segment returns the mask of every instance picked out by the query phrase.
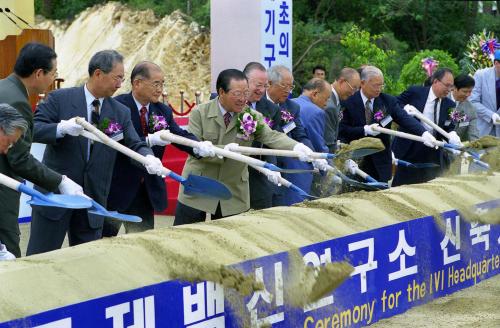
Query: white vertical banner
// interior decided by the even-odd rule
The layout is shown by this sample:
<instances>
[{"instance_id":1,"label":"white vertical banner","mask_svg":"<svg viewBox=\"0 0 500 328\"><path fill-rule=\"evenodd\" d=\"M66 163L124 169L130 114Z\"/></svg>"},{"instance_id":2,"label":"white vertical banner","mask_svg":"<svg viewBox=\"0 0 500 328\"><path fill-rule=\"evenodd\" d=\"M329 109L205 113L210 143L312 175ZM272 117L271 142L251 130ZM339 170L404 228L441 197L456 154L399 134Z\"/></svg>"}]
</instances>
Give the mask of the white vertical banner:
<instances>
[{"instance_id":1,"label":"white vertical banner","mask_svg":"<svg viewBox=\"0 0 500 328\"><path fill-rule=\"evenodd\" d=\"M292 69L292 4L293 0L262 0L261 15L261 56L260 61L267 67L274 65L280 64Z\"/></svg>"}]
</instances>

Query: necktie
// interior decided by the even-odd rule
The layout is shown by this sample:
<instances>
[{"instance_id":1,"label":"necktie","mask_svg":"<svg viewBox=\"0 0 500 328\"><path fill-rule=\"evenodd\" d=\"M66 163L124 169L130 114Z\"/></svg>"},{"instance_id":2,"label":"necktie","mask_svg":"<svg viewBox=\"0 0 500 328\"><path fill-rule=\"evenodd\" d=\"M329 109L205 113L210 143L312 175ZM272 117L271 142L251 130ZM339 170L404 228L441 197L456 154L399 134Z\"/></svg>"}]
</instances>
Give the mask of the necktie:
<instances>
[{"instance_id":1,"label":"necktie","mask_svg":"<svg viewBox=\"0 0 500 328\"><path fill-rule=\"evenodd\" d=\"M226 112L224 115L224 121L226 128L227 128L230 122L232 117L231 114L232 113Z\"/></svg>"},{"instance_id":2,"label":"necktie","mask_svg":"<svg viewBox=\"0 0 500 328\"><path fill-rule=\"evenodd\" d=\"M434 108L434 114L433 112L434 119L434 123L438 124L439 110L439 98L437 98L435 99ZM437 136L437 131L433 130L433 135L436 136Z\"/></svg>"},{"instance_id":3,"label":"necktie","mask_svg":"<svg viewBox=\"0 0 500 328\"><path fill-rule=\"evenodd\" d=\"M148 130L146 114L147 114L147 109L144 105L140 110L140 117L141 127L143 134L144 137L148 136Z\"/></svg>"},{"instance_id":4,"label":"necktie","mask_svg":"<svg viewBox=\"0 0 500 328\"><path fill-rule=\"evenodd\" d=\"M367 125L371 124L372 118L371 102L370 99L368 99L365 104L365 115L366 123Z\"/></svg>"},{"instance_id":5,"label":"necktie","mask_svg":"<svg viewBox=\"0 0 500 328\"><path fill-rule=\"evenodd\" d=\"M100 102L98 99L94 99L92 102L93 110L91 114L91 123L96 126L98 125L100 118Z\"/></svg>"}]
</instances>

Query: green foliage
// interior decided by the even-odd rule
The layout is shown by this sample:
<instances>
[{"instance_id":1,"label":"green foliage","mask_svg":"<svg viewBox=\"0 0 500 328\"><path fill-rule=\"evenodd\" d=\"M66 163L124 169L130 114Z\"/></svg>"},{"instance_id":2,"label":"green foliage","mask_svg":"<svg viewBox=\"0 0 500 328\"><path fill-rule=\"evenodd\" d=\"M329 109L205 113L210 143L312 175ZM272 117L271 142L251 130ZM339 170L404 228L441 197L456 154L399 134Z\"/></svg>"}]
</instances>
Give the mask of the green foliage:
<instances>
[{"instance_id":1,"label":"green foliage","mask_svg":"<svg viewBox=\"0 0 500 328\"><path fill-rule=\"evenodd\" d=\"M357 68L363 65L372 65L377 67L384 72L384 80L386 87L386 92L390 93L397 89L397 87L392 76L386 73L389 69L395 65L395 51L391 50L385 50L378 46L376 42L381 41L382 37L379 35L372 35L367 31L359 29L355 24L342 38L340 42L344 49L345 53L349 54L345 63L346 66Z\"/></svg>"},{"instance_id":2,"label":"green foliage","mask_svg":"<svg viewBox=\"0 0 500 328\"><path fill-rule=\"evenodd\" d=\"M435 60L439 62L438 68L448 68L452 70L456 74L460 71L455 61L451 55L447 52L440 50L424 50L417 53L403 68L399 80L400 85L402 89L397 91L401 91L412 85L422 85L427 78L426 71L422 67L422 60L426 58L431 57Z\"/></svg>"}]
</instances>

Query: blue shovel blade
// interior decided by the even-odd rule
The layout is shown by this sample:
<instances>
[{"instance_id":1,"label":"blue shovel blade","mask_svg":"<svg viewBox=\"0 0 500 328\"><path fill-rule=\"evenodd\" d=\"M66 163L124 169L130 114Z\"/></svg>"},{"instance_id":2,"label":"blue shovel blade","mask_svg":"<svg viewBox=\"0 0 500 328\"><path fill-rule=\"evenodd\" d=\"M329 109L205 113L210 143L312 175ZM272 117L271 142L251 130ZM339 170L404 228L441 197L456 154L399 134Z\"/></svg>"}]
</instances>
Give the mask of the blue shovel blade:
<instances>
[{"instance_id":1,"label":"blue shovel blade","mask_svg":"<svg viewBox=\"0 0 500 328\"><path fill-rule=\"evenodd\" d=\"M189 195L212 198L227 200L231 198L232 194L226 186L218 181L211 178L195 175L190 174L187 179L183 179L180 181L176 179L178 181L184 186L184 194Z\"/></svg>"},{"instance_id":2,"label":"blue shovel blade","mask_svg":"<svg viewBox=\"0 0 500 328\"><path fill-rule=\"evenodd\" d=\"M439 167L439 165L434 163L413 163L405 161L398 159L397 162L397 166L401 166L406 167L417 169L430 168Z\"/></svg>"},{"instance_id":3,"label":"blue shovel blade","mask_svg":"<svg viewBox=\"0 0 500 328\"><path fill-rule=\"evenodd\" d=\"M351 186L356 187L361 189L370 190L379 190L380 188L369 183L364 183L350 178L344 174L340 172L335 173L347 184Z\"/></svg>"},{"instance_id":4,"label":"blue shovel blade","mask_svg":"<svg viewBox=\"0 0 500 328\"><path fill-rule=\"evenodd\" d=\"M142 222L142 219L140 217L132 215L124 214L119 213L115 211L109 211L105 209L102 205L93 200L91 200L92 204L92 207L88 209L88 213L99 215L116 219L121 221L134 222Z\"/></svg>"},{"instance_id":5,"label":"blue shovel blade","mask_svg":"<svg viewBox=\"0 0 500 328\"><path fill-rule=\"evenodd\" d=\"M300 194L302 197L312 199L317 199L320 197L313 196L305 192L304 190L297 186L293 184L291 184L289 188L294 191Z\"/></svg>"},{"instance_id":6,"label":"blue shovel blade","mask_svg":"<svg viewBox=\"0 0 500 328\"><path fill-rule=\"evenodd\" d=\"M26 194L32 197L30 201L28 201L29 205L56 207L77 209L88 208L92 206L91 201L83 196L55 194L51 193L44 194L24 184L19 184L18 191Z\"/></svg>"}]
</instances>

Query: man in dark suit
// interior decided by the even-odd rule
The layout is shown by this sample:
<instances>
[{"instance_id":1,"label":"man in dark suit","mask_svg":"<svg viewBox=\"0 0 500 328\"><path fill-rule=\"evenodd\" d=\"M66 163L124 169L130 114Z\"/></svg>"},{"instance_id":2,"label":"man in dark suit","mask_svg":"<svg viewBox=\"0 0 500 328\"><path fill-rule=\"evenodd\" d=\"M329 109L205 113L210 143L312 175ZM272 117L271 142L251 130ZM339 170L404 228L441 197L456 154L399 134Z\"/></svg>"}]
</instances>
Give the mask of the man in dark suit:
<instances>
[{"instance_id":1,"label":"man in dark suit","mask_svg":"<svg viewBox=\"0 0 500 328\"><path fill-rule=\"evenodd\" d=\"M278 130L281 124L279 107L265 97L266 90L269 86L268 81L268 77L266 69L262 64L255 62L250 62L245 67L243 71L248 80L249 90L250 94L248 100L249 106L261 113L269 127L273 130ZM262 209L272 207L272 198L277 187L268 180L266 176L249 166L250 205L252 209ZM276 156L255 156L259 159L277 165L277 160ZM254 141L252 147L260 148L265 147L261 142Z\"/></svg>"},{"instance_id":2,"label":"man in dark suit","mask_svg":"<svg viewBox=\"0 0 500 328\"><path fill-rule=\"evenodd\" d=\"M340 102L345 100L359 90L360 84L360 75L354 68L345 67L340 72L339 77L331 84L332 93L328 101L325 109L326 115L324 134L325 141L330 153L334 153L337 147L337 143L339 126L342 114L341 111L341 104Z\"/></svg>"},{"instance_id":3,"label":"man in dark suit","mask_svg":"<svg viewBox=\"0 0 500 328\"><path fill-rule=\"evenodd\" d=\"M435 71L430 80L431 87L416 86L412 86L396 98L400 106L412 105L430 119L446 131L451 132L449 143L460 144L460 139L454 131L455 126L449 117L448 110L455 107L455 103L447 97L454 85L453 72L447 68L443 68ZM392 147L393 151L396 158L415 163L436 163L440 167L432 168L420 169L416 172L410 168L398 167L392 185L395 186L407 184L422 183L433 179L440 175L448 166L448 158L441 148L437 149L433 148L425 147L422 143L395 137ZM437 138L442 138L433 128L424 123L422 124L428 133L432 134ZM401 126L400 130L404 132L410 132L405 126Z\"/></svg>"},{"instance_id":4,"label":"man in dark suit","mask_svg":"<svg viewBox=\"0 0 500 328\"><path fill-rule=\"evenodd\" d=\"M145 140L152 149L155 156L160 159L164 157L165 146L170 143L157 137L164 130L168 130L174 134L198 141L195 136L179 127L174 119L172 109L158 101L164 86L164 74L159 66L151 62L144 61L137 64L133 69L131 74L132 92L114 98L129 108L134 128L141 139ZM118 153L116 158L108 201L108 209L141 217L143 221L139 223L124 222L126 232L139 232L154 228L154 211L162 212L167 206L167 193L164 178L147 174L143 169L135 164L125 155ZM122 222L109 220L104 222L103 237L116 236ZM193 148L181 145L173 144L178 148L196 157L201 150L196 147L193 153Z\"/></svg>"},{"instance_id":5,"label":"man in dark suit","mask_svg":"<svg viewBox=\"0 0 500 328\"><path fill-rule=\"evenodd\" d=\"M300 119L300 106L288 98L290 93L295 88L293 74L286 66L280 65L273 65L268 70L269 86L267 90L266 96L268 100L279 106L280 110L280 116L281 124L277 130L285 133L291 138L312 148L312 144L307 135ZM273 196L273 206L281 206L285 205L284 194L287 188L283 187L277 187ZM292 168L297 161L295 159L284 157L277 157L277 165L282 168ZM290 178L290 174L282 174L285 179Z\"/></svg>"},{"instance_id":6,"label":"man in dark suit","mask_svg":"<svg viewBox=\"0 0 500 328\"><path fill-rule=\"evenodd\" d=\"M414 118L410 116L399 106L395 97L382 93L384 85L384 80L383 73L377 68L373 66L367 66L362 70L361 77L361 90L357 92L342 103L343 110L343 117L340 123L339 136L342 142L348 143L354 140L369 136L379 138L383 143L385 147L383 151L364 157L360 165L360 169L364 171L375 179L382 182L388 182L391 177L392 159L390 145L390 137L384 134L380 135L377 131L373 130L373 126L381 126L389 129L393 121L410 133L424 137L430 148L434 146L433 142L435 138L427 132L421 124ZM354 167L350 167L351 174L354 174Z\"/></svg>"},{"instance_id":7,"label":"man in dark suit","mask_svg":"<svg viewBox=\"0 0 500 328\"><path fill-rule=\"evenodd\" d=\"M151 150L138 136L131 121L129 109L111 97L121 85L124 75L123 57L115 50L106 50L95 53L89 63L89 79L84 86L58 90L51 92L46 100L38 106L34 120L35 124L34 141L47 144L43 159L44 164L66 174L82 185L86 194L106 207L116 153L114 149L100 143L90 143L88 139L78 136L82 129L75 121L75 116L85 117L111 137L145 156L147 161L146 168L149 173L160 175L163 167L160 160L156 158ZM86 210L77 210L40 207L33 209L31 232L27 253L28 255L50 251L60 248L67 232L70 246L87 242L101 238L104 217L92 214L88 214ZM114 128L115 132L109 131Z\"/></svg>"},{"instance_id":8,"label":"man in dark suit","mask_svg":"<svg viewBox=\"0 0 500 328\"><path fill-rule=\"evenodd\" d=\"M65 194L83 194L82 188L71 180L40 163L30 154L33 132L33 115L28 99L28 94L39 94L47 91L57 75L57 64L55 51L45 45L34 43L28 43L22 48L16 61L13 73L6 78L0 81L0 103L5 103L15 108L28 124L27 130L16 143L11 143L12 147L6 154L0 154L0 172L10 177L18 180L25 179L50 191L59 191ZM0 240L6 245L7 249L17 257L21 257L21 251L19 246L20 234L18 220L20 193L0 184Z\"/></svg>"}]
</instances>

